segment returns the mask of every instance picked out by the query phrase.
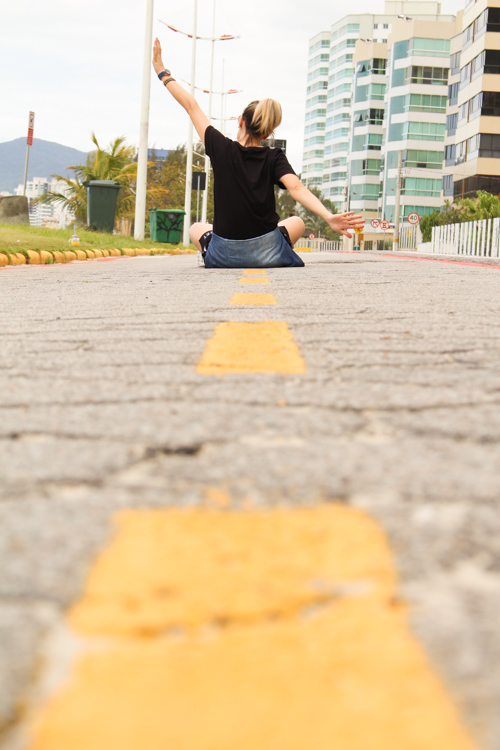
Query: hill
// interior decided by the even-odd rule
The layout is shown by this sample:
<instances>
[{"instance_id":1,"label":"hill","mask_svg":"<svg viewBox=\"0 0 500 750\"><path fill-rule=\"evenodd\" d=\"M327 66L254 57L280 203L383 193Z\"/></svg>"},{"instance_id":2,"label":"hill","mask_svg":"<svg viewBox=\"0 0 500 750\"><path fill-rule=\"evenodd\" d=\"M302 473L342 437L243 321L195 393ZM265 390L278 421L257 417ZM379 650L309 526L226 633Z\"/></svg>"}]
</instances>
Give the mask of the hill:
<instances>
[{"instance_id":1,"label":"hill","mask_svg":"<svg viewBox=\"0 0 500 750\"><path fill-rule=\"evenodd\" d=\"M77 165L85 162L87 153L56 143L35 138L30 149L28 168L28 180L38 177L45 177L49 178L51 174L59 174L65 176L73 176L65 168L70 165ZM5 191L13 192L16 187L23 182L24 176L26 145L26 136L11 141L0 143L0 192Z\"/></svg>"}]
</instances>

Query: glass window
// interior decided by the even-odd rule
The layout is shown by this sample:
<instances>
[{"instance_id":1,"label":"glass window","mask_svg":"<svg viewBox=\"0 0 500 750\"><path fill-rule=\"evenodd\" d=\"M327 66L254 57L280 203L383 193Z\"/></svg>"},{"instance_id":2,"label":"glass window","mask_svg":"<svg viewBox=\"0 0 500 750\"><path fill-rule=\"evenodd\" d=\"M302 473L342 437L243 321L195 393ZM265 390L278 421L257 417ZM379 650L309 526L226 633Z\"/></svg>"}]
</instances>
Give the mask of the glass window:
<instances>
[{"instance_id":1,"label":"glass window","mask_svg":"<svg viewBox=\"0 0 500 750\"><path fill-rule=\"evenodd\" d=\"M479 155L480 157L493 158L500 158L500 134L480 134Z\"/></svg>"},{"instance_id":2,"label":"glass window","mask_svg":"<svg viewBox=\"0 0 500 750\"><path fill-rule=\"evenodd\" d=\"M450 144L445 147L444 154L444 158L446 165L454 164L456 156L456 144Z\"/></svg>"},{"instance_id":3,"label":"glass window","mask_svg":"<svg viewBox=\"0 0 500 750\"><path fill-rule=\"evenodd\" d=\"M365 76L368 74L368 67L369 61L363 61L358 63L357 64L356 69L356 73L358 77Z\"/></svg>"},{"instance_id":4,"label":"glass window","mask_svg":"<svg viewBox=\"0 0 500 750\"><path fill-rule=\"evenodd\" d=\"M463 40L462 48L465 49L471 44L473 40L474 28L474 23L472 23L464 30L463 35Z\"/></svg>"},{"instance_id":5,"label":"glass window","mask_svg":"<svg viewBox=\"0 0 500 750\"><path fill-rule=\"evenodd\" d=\"M448 86L448 101L449 105L452 105L457 103L458 95L459 84L458 82Z\"/></svg>"},{"instance_id":6,"label":"glass window","mask_svg":"<svg viewBox=\"0 0 500 750\"><path fill-rule=\"evenodd\" d=\"M479 57L484 57L484 74L500 74L500 50L485 50Z\"/></svg>"},{"instance_id":7,"label":"glass window","mask_svg":"<svg viewBox=\"0 0 500 750\"><path fill-rule=\"evenodd\" d=\"M463 121L467 121L468 117L469 106L469 102L466 102L460 106L458 112L457 122L462 123Z\"/></svg>"},{"instance_id":8,"label":"glass window","mask_svg":"<svg viewBox=\"0 0 500 750\"><path fill-rule=\"evenodd\" d=\"M500 7L490 7L484 12L488 14L487 19L487 25L486 30L489 32L500 32Z\"/></svg>"},{"instance_id":9,"label":"glass window","mask_svg":"<svg viewBox=\"0 0 500 750\"><path fill-rule=\"evenodd\" d=\"M387 60L383 58L373 58L369 64L369 69L372 74L385 74L386 72Z\"/></svg>"},{"instance_id":10,"label":"glass window","mask_svg":"<svg viewBox=\"0 0 500 750\"><path fill-rule=\"evenodd\" d=\"M443 141L446 127L444 123L408 122L403 123L403 138L422 140Z\"/></svg>"},{"instance_id":11,"label":"glass window","mask_svg":"<svg viewBox=\"0 0 500 750\"><path fill-rule=\"evenodd\" d=\"M455 75L459 71L460 63L460 52L458 52L451 55L450 60L450 73L451 75Z\"/></svg>"},{"instance_id":12,"label":"glass window","mask_svg":"<svg viewBox=\"0 0 500 750\"><path fill-rule=\"evenodd\" d=\"M377 100L384 100L386 86L385 84L373 83L368 85L368 99Z\"/></svg>"},{"instance_id":13,"label":"glass window","mask_svg":"<svg viewBox=\"0 0 500 750\"><path fill-rule=\"evenodd\" d=\"M445 68L428 66L415 66L413 65L405 70L405 84L411 83L416 84L446 85L448 81L448 75L449 69Z\"/></svg>"},{"instance_id":14,"label":"glass window","mask_svg":"<svg viewBox=\"0 0 500 750\"><path fill-rule=\"evenodd\" d=\"M404 104L404 111L414 111L440 113L444 113L446 109L447 97L438 95L422 94L410 94L405 97Z\"/></svg>"},{"instance_id":15,"label":"glass window","mask_svg":"<svg viewBox=\"0 0 500 750\"><path fill-rule=\"evenodd\" d=\"M494 92L486 91L482 93L482 98L481 115L485 116L500 117L500 92Z\"/></svg>"},{"instance_id":16,"label":"glass window","mask_svg":"<svg viewBox=\"0 0 500 750\"><path fill-rule=\"evenodd\" d=\"M460 72L460 82L462 88L470 82L471 68L471 63L469 63L463 67Z\"/></svg>"},{"instance_id":17,"label":"glass window","mask_svg":"<svg viewBox=\"0 0 500 750\"><path fill-rule=\"evenodd\" d=\"M481 108L483 97L483 92L481 92L474 97L463 105L461 106L465 108L465 112L464 119L467 115L467 105L468 107L468 115L469 119L473 119L473 118L481 113Z\"/></svg>"},{"instance_id":18,"label":"glass window","mask_svg":"<svg viewBox=\"0 0 500 750\"><path fill-rule=\"evenodd\" d=\"M409 42L408 54L428 56L449 58L450 40L423 38L412 38Z\"/></svg>"},{"instance_id":19,"label":"glass window","mask_svg":"<svg viewBox=\"0 0 500 750\"><path fill-rule=\"evenodd\" d=\"M395 43L392 48L393 54L393 59L395 60L402 59L408 56L408 41L407 40L401 41Z\"/></svg>"}]
</instances>

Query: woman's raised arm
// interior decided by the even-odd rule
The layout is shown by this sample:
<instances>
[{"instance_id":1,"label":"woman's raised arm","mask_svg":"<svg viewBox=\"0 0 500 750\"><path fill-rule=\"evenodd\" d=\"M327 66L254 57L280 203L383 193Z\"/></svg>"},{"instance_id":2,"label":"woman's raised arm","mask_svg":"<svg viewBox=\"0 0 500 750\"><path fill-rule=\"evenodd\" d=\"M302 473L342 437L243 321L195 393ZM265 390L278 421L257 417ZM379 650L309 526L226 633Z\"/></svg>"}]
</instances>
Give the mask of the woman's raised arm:
<instances>
[{"instance_id":1,"label":"woman's raised arm","mask_svg":"<svg viewBox=\"0 0 500 750\"><path fill-rule=\"evenodd\" d=\"M187 112L190 117L197 132L203 144L205 143L205 131L210 123L208 119L192 95L183 88L177 81L173 80L165 86L174 98ZM157 75L165 69L162 59L161 45L157 37L154 42L153 53L153 66ZM171 76L165 76L166 80Z\"/></svg>"}]
</instances>

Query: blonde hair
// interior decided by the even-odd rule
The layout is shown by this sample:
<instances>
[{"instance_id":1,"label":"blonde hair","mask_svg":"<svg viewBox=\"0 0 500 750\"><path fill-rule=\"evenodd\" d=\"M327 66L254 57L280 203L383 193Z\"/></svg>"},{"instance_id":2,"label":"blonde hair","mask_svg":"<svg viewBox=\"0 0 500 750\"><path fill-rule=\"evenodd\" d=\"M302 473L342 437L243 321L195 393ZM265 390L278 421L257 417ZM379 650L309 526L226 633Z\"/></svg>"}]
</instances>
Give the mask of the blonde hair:
<instances>
[{"instance_id":1,"label":"blonde hair","mask_svg":"<svg viewBox=\"0 0 500 750\"><path fill-rule=\"evenodd\" d=\"M269 137L280 124L282 120L282 109L280 104L276 100L270 99L263 99L263 100L251 102L245 109L242 115L244 122L247 135L247 140L264 140Z\"/></svg>"}]
</instances>

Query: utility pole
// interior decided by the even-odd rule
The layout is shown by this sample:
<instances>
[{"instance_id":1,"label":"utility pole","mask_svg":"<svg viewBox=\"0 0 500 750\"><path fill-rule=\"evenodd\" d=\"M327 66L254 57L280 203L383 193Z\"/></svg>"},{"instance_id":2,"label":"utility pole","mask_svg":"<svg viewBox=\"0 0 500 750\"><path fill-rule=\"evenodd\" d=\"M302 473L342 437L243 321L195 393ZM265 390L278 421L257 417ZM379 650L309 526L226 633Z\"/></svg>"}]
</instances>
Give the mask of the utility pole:
<instances>
[{"instance_id":1,"label":"utility pole","mask_svg":"<svg viewBox=\"0 0 500 750\"><path fill-rule=\"evenodd\" d=\"M135 240L144 240L145 228L146 198L147 178L148 144L149 114L151 71L153 15L154 0L147 0L146 13L143 69L141 109L137 175L134 234Z\"/></svg>"},{"instance_id":2,"label":"utility pole","mask_svg":"<svg viewBox=\"0 0 500 750\"><path fill-rule=\"evenodd\" d=\"M208 119L211 120L212 108L213 73L214 71L215 35L216 0L213 1L213 16L212 37L211 66L209 92ZM202 223L207 223L207 214L208 196L210 176L210 160L205 151L205 166L206 180L205 189L203 192L202 211L202 215L201 219Z\"/></svg>"},{"instance_id":3,"label":"utility pole","mask_svg":"<svg viewBox=\"0 0 500 750\"><path fill-rule=\"evenodd\" d=\"M395 211L394 226L393 249L396 252L399 248L400 205L402 170L402 150L399 150L398 155L398 161L395 196Z\"/></svg>"},{"instance_id":4,"label":"utility pole","mask_svg":"<svg viewBox=\"0 0 500 750\"><path fill-rule=\"evenodd\" d=\"M191 223L192 173L193 145L193 123L189 117L188 131L186 171L185 190L185 211L183 231L183 244L186 248L189 244L189 230ZM191 74L191 81L190 92L193 97L195 93L196 45L197 27L197 0L194 0L194 13L192 43Z\"/></svg>"}]
</instances>

